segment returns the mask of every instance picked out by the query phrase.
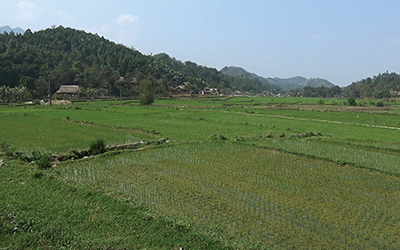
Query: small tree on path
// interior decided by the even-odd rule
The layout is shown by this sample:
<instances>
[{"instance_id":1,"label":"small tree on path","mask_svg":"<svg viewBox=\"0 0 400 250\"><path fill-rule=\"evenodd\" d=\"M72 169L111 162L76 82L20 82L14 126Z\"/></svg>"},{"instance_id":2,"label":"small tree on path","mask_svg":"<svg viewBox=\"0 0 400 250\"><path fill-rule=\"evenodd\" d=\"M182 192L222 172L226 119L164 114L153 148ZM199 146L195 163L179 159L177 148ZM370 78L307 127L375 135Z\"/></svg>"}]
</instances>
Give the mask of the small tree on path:
<instances>
[{"instance_id":1,"label":"small tree on path","mask_svg":"<svg viewBox=\"0 0 400 250\"><path fill-rule=\"evenodd\" d=\"M140 105L149 105L153 103L154 101L154 97L153 93L152 84L150 80L141 80L139 83L140 101Z\"/></svg>"}]
</instances>

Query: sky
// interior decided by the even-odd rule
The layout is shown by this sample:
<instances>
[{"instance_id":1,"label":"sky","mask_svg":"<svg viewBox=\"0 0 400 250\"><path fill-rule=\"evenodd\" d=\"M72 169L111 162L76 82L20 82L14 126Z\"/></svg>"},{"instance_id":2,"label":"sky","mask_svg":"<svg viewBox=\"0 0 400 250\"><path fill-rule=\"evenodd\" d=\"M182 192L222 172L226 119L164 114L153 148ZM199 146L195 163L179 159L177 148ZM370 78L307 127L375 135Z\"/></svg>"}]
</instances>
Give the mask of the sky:
<instances>
[{"instance_id":1,"label":"sky","mask_svg":"<svg viewBox=\"0 0 400 250\"><path fill-rule=\"evenodd\" d=\"M339 86L346 86L361 79L374 76L387 71L400 73L400 14L400 0L337 0L333 1L309 0L174 0L112 0L75 0L63 1L41 0L0 0L0 26L20 27L24 29L30 28L32 32L60 25L98 34L114 42L133 47L144 54L166 53L180 61L190 61L220 70L225 66L237 66L264 77L274 77L287 78L297 76L326 79Z\"/></svg>"}]
</instances>

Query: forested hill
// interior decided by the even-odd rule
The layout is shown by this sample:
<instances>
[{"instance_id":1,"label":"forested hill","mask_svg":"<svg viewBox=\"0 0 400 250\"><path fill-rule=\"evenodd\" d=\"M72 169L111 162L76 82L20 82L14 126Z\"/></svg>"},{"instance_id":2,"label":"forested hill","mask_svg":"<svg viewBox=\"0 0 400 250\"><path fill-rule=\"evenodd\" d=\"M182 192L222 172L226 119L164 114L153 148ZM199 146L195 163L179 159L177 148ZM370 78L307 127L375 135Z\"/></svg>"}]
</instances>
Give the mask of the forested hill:
<instances>
[{"instance_id":1,"label":"forested hill","mask_svg":"<svg viewBox=\"0 0 400 250\"><path fill-rule=\"evenodd\" d=\"M366 78L356 82L354 82L350 85L344 88L343 95L347 97L366 98L372 97L377 98L388 98L394 96L398 96L400 91L400 75L396 73L385 72L376 76Z\"/></svg>"},{"instance_id":2,"label":"forested hill","mask_svg":"<svg viewBox=\"0 0 400 250\"><path fill-rule=\"evenodd\" d=\"M78 85L84 89L91 90L102 95L117 95L121 89L124 95L138 95L137 85L142 80L151 80L154 94L161 96L168 96L174 88L185 82L189 82L188 88L193 92L199 92L206 87L217 88L220 93L230 93L234 90L257 93L265 91L277 91L278 89L268 83L264 83L256 79L248 79L225 75L212 68L198 65L192 62L181 62L170 57L166 53L153 56L144 55L138 51L120 44L117 44L97 35L74 29L60 27L33 32L28 29L24 34L6 33L0 34L0 86L17 87L26 87L35 99L47 96L50 81L52 95L62 85Z\"/></svg>"},{"instance_id":3,"label":"forested hill","mask_svg":"<svg viewBox=\"0 0 400 250\"><path fill-rule=\"evenodd\" d=\"M313 87L319 87L323 86L329 88L335 86L330 82L324 79L316 78L311 78L309 79L299 76L294 77L285 79L276 77L274 78L265 78L257 75L253 73L248 72L242 68L238 67L231 66L229 67L224 67L220 72L226 75L253 79L257 79L264 83L275 85L280 87L284 90L287 90L306 87L306 86Z\"/></svg>"},{"instance_id":4,"label":"forested hill","mask_svg":"<svg viewBox=\"0 0 400 250\"><path fill-rule=\"evenodd\" d=\"M170 68L183 74L186 80L191 83L192 87L200 90L206 87L217 88L219 93L225 94L229 94L236 91L251 93L261 93L266 91L271 92L280 92L282 88L271 84L263 82L258 79L245 78L227 75L220 72L216 69L205 66L199 65L194 62L188 61L183 62L171 57L165 53L161 53L153 56L153 58L160 64L167 68Z\"/></svg>"}]
</instances>

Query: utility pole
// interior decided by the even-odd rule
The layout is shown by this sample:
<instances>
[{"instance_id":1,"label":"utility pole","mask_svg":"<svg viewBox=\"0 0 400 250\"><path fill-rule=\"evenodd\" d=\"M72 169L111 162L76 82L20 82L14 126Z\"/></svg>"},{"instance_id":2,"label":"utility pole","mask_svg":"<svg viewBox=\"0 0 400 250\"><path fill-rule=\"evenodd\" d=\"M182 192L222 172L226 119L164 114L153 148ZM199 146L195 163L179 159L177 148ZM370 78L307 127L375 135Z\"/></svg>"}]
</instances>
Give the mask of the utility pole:
<instances>
[{"instance_id":1,"label":"utility pole","mask_svg":"<svg viewBox=\"0 0 400 250\"><path fill-rule=\"evenodd\" d=\"M124 81L124 77L119 77L119 79L117 81L117 86L119 87L120 99L120 104L122 107L122 98L123 86L124 82L122 81Z\"/></svg>"},{"instance_id":2,"label":"utility pole","mask_svg":"<svg viewBox=\"0 0 400 250\"><path fill-rule=\"evenodd\" d=\"M121 91L122 87L120 85L119 89L120 95L120 104L122 107L122 89Z\"/></svg>"},{"instance_id":3,"label":"utility pole","mask_svg":"<svg viewBox=\"0 0 400 250\"><path fill-rule=\"evenodd\" d=\"M51 108L52 106L51 91L51 85L50 78L48 78L48 94L49 104Z\"/></svg>"}]
</instances>

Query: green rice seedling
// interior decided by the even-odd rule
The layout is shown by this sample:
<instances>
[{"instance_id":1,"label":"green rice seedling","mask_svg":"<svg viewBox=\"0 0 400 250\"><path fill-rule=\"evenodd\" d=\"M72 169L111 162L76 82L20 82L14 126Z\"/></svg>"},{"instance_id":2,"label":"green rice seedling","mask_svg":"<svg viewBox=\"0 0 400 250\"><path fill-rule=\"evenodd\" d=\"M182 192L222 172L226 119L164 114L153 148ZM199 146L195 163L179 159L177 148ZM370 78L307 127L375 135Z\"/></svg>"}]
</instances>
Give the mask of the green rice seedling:
<instances>
[{"instance_id":1,"label":"green rice seedling","mask_svg":"<svg viewBox=\"0 0 400 250\"><path fill-rule=\"evenodd\" d=\"M89 163L82 162L77 165L82 169L95 165L99 176L95 178L95 183L108 188L115 188L139 198L148 204L157 199L157 204L151 208L163 214L183 216L209 224L219 224L232 234L251 241L258 241L261 237L266 245L273 244L278 238L284 241L284 246L294 245L298 242L307 242L311 248L323 242L330 242L330 246L345 247L354 244L358 246L373 246L379 239L367 233L374 220L367 216L365 226L360 227L354 218L365 217L357 211L371 211L371 206L379 200L381 209L387 215L395 205L394 201L386 200L382 203L382 194L390 195L392 191L379 188L376 184L388 182L387 178L371 172L307 158L291 156L277 152L249 146L216 142L218 143L184 144L158 149L151 149L108 159L95 159ZM388 218L380 221L382 229L389 236L393 234ZM113 179L108 184L100 180L106 176ZM63 168L77 167L76 162L72 165L63 163ZM390 184L396 183L397 177L391 176ZM91 180L87 172L85 177L80 182ZM359 240L366 236L371 237L369 241ZM343 241L353 230L354 235ZM73 169L71 174L62 174L66 177L73 176ZM376 210L373 214L383 219ZM319 241L306 241L311 237ZM361 176L365 181L356 181ZM367 194L361 190L370 190ZM220 218L231 218L224 221Z\"/></svg>"},{"instance_id":2,"label":"green rice seedling","mask_svg":"<svg viewBox=\"0 0 400 250\"><path fill-rule=\"evenodd\" d=\"M270 147L298 154L301 154L313 157L330 160L342 164L347 163L366 168L375 169L380 171L389 173L400 174L400 155L390 152L384 152L371 148L359 148L347 145L339 146L325 141L297 139L291 139L289 140L268 140L257 142L261 145Z\"/></svg>"}]
</instances>

